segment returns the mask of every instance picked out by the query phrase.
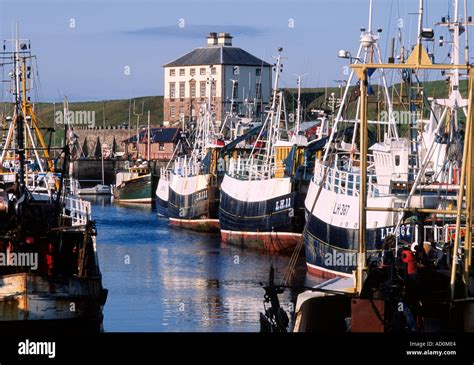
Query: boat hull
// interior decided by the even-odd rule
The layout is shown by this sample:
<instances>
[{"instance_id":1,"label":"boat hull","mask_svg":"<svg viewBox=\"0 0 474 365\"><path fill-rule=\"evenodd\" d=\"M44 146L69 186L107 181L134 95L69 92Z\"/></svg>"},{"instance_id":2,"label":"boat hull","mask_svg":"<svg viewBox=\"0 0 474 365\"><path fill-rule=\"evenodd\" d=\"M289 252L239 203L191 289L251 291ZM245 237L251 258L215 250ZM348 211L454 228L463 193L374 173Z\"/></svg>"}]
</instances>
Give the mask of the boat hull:
<instances>
[{"instance_id":1,"label":"boat hull","mask_svg":"<svg viewBox=\"0 0 474 365\"><path fill-rule=\"evenodd\" d=\"M157 196L155 199L155 204L157 212L158 215L162 217L167 218L169 217L168 208L168 201L165 201L161 199L161 198Z\"/></svg>"},{"instance_id":2,"label":"boat hull","mask_svg":"<svg viewBox=\"0 0 474 365\"><path fill-rule=\"evenodd\" d=\"M221 237L223 242L236 246L258 250L263 250L270 253L292 254L294 248L302 238L301 233L281 232L256 232L234 231L221 230Z\"/></svg>"},{"instance_id":3,"label":"boat hull","mask_svg":"<svg viewBox=\"0 0 474 365\"><path fill-rule=\"evenodd\" d=\"M286 178L253 181L249 180L240 180L226 175L221 190L221 199L219 211L219 218L221 230L221 237L224 243L254 249L271 252L291 252L297 244L301 235L295 217L295 201L298 195L292 191L290 179Z\"/></svg>"},{"instance_id":4,"label":"boat hull","mask_svg":"<svg viewBox=\"0 0 474 365\"><path fill-rule=\"evenodd\" d=\"M351 276L357 265L358 237L358 222L359 200L358 196L350 196L341 194L322 188L318 199L313 207L314 200L320 187L311 181L306 203L307 228L304 233L305 251L308 272L312 275L327 278L338 276L346 277ZM401 242L411 244L414 240L416 228L414 224L401 224L397 232L395 232L395 216L390 212L367 212L367 256L369 260L377 258L380 254L386 237L390 234L395 234ZM394 206L394 197L373 197L368 199L368 206L379 207Z\"/></svg>"},{"instance_id":5,"label":"boat hull","mask_svg":"<svg viewBox=\"0 0 474 365\"><path fill-rule=\"evenodd\" d=\"M173 176L169 191L168 212L171 225L187 229L201 232L214 233L219 231L218 209L219 203L219 185L217 180L215 184L211 184L211 175L199 175L184 177L176 175Z\"/></svg>"},{"instance_id":6,"label":"boat hull","mask_svg":"<svg viewBox=\"0 0 474 365\"><path fill-rule=\"evenodd\" d=\"M83 188L79 189L78 194L80 196L92 196L107 195L111 195L111 187L108 185L96 185L95 187L87 188Z\"/></svg>"},{"instance_id":7,"label":"boat hull","mask_svg":"<svg viewBox=\"0 0 474 365\"><path fill-rule=\"evenodd\" d=\"M102 311L106 298L106 293L102 287L100 277L94 277L84 278L72 277L62 280L52 280L44 276L24 273L1 275L2 285L0 289L0 328L4 329L9 328L13 329L42 330L48 330L47 323L53 326L69 326L86 330L97 331L101 330L103 316Z\"/></svg>"},{"instance_id":8,"label":"boat hull","mask_svg":"<svg viewBox=\"0 0 474 365\"><path fill-rule=\"evenodd\" d=\"M142 176L129 180L125 180L119 185L115 187L114 192L114 200L123 203L131 203L148 204L152 204L153 201L152 196L153 187L152 186L152 178L151 173L147 175Z\"/></svg>"},{"instance_id":9,"label":"boat hull","mask_svg":"<svg viewBox=\"0 0 474 365\"><path fill-rule=\"evenodd\" d=\"M155 203L158 215L164 217L169 217L168 209L169 191L169 180L162 177L160 177L157 188L156 192Z\"/></svg>"},{"instance_id":10,"label":"boat hull","mask_svg":"<svg viewBox=\"0 0 474 365\"><path fill-rule=\"evenodd\" d=\"M208 233L215 233L219 232L219 219L185 219L169 218L170 225L182 228L199 232Z\"/></svg>"}]
</instances>

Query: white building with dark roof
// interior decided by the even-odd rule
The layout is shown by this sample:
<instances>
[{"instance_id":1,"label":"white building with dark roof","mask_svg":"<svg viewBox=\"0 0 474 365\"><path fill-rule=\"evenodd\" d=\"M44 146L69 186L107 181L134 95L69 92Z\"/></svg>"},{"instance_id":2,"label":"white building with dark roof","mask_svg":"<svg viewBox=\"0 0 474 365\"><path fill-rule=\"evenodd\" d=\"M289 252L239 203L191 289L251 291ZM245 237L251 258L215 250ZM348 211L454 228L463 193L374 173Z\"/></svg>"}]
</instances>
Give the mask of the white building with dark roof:
<instances>
[{"instance_id":1,"label":"white building with dark roof","mask_svg":"<svg viewBox=\"0 0 474 365\"><path fill-rule=\"evenodd\" d=\"M257 111L261 112L270 99L272 83L271 65L240 48L232 46L232 37L227 33L210 33L207 39L207 46L198 48L164 65L164 119L165 125L196 119L202 104L211 94L212 102L212 107L216 115L217 124L222 122L226 112L230 110L231 100L234 91L234 104L239 113L244 113L244 101L256 101Z\"/></svg>"}]
</instances>

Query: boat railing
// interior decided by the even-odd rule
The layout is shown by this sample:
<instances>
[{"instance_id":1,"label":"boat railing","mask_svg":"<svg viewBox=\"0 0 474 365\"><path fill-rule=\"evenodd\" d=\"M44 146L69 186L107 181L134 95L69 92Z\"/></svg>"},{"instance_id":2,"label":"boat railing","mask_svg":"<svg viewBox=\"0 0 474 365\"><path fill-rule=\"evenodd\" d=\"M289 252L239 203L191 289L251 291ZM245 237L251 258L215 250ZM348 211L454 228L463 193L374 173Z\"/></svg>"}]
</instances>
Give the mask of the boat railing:
<instances>
[{"instance_id":1,"label":"boat railing","mask_svg":"<svg viewBox=\"0 0 474 365\"><path fill-rule=\"evenodd\" d=\"M160 170L160 178L164 180L169 182L171 180L171 176L173 172L173 169L169 168L162 167Z\"/></svg>"},{"instance_id":2,"label":"boat railing","mask_svg":"<svg viewBox=\"0 0 474 365\"><path fill-rule=\"evenodd\" d=\"M200 161L197 160L195 156L188 158L188 155L183 157L179 158L175 161L174 169L173 167L172 173L179 176L184 177L188 177L195 176L200 174L202 169L201 170L202 165ZM170 172L170 179L171 177L171 170Z\"/></svg>"},{"instance_id":3,"label":"boat railing","mask_svg":"<svg viewBox=\"0 0 474 365\"><path fill-rule=\"evenodd\" d=\"M67 197L65 206L63 210L62 217L66 218L70 218L73 226L82 226L86 224L91 218L91 202L83 200L79 198Z\"/></svg>"},{"instance_id":4,"label":"boat railing","mask_svg":"<svg viewBox=\"0 0 474 365\"><path fill-rule=\"evenodd\" d=\"M33 172L29 171L26 177L26 187L31 191L37 193L45 193L51 196L55 188L56 182L60 180L61 174L57 173L47 172L41 172L35 171ZM70 183L68 179L64 179L64 182L69 189Z\"/></svg>"},{"instance_id":5,"label":"boat railing","mask_svg":"<svg viewBox=\"0 0 474 365\"><path fill-rule=\"evenodd\" d=\"M274 177L277 170L281 169L281 167L277 167L274 163L264 163L259 159L252 157L244 159L240 156L236 159L231 159L229 165L228 174L232 177L243 180L257 180L268 179Z\"/></svg>"},{"instance_id":6,"label":"boat railing","mask_svg":"<svg viewBox=\"0 0 474 365\"><path fill-rule=\"evenodd\" d=\"M340 170L334 167L327 167L322 164L317 164L315 167L315 172L313 178L314 182L318 185L323 184L325 189L332 191L338 194L342 194L350 196L359 196L360 184L360 174L355 172L351 172ZM376 182L376 176L372 174L368 174L367 179L367 193L369 197L376 197L380 196L380 192Z\"/></svg>"},{"instance_id":7,"label":"boat railing","mask_svg":"<svg viewBox=\"0 0 474 365\"><path fill-rule=\"evenodd\" d=\"M434 225L424 226L424 237L426 241L428 235L429 237L428 232L431 231L432 233L432 238L434 242L439 242L444 243L449 242L450 226L449 224L446 224L442 226Z\"/></svg>"}]
</instances>

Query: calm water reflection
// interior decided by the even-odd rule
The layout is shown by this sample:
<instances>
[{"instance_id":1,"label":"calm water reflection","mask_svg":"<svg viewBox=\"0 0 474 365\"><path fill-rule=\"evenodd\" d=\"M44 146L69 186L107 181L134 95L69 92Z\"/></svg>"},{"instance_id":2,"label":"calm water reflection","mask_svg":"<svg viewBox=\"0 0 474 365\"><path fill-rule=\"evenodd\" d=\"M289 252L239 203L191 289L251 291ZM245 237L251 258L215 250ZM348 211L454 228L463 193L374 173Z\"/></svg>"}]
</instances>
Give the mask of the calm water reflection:
<instances>
[{"instance_id":1,"label":"calm water reflection","mask_svg":"<svg viewBox=\"0 0 474 365\"><path fill-rule=\"evenodd\" d=\"M104 331L150 332L175 331L259 331L258 313L263 310L263 291L258 282L267 282L270 265L273 263L277 273L277 279L281 278L288 263L289 257L269 256L250 251L224 246L217 235L206 235L170 228L166 220L158 218L150 208L115 206L108 200L94 200L93 215L97 223L98 234L97 243L100 263L103 274L104 286L110 290L104 313ZM304 260L300 260L293 284L302 286L305 280ZM280 298L287 309L297 293L287 290Z\"/></svg>"}]
</instances>

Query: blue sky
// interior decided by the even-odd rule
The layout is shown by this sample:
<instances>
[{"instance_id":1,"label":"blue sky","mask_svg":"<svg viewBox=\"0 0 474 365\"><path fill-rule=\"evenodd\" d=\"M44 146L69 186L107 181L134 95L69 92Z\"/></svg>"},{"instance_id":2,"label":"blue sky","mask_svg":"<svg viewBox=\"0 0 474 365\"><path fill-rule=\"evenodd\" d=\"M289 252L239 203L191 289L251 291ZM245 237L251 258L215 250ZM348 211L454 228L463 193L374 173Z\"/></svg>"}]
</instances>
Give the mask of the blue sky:
<instances>
[{"instance_id":1,"label":"blue sky","mask_svg":"<svg viewBox=\"0 0 474 365\"><path fill-rule=\"evenodd\" d=\"M42 89L42 100L57 101L67 94L71 101L127 98L131 96L159 95L163 93L163 64L178 57L196 47L205 45L205 37L209 31L229 31L234 37L234 44L269 62L277 47L284 47L284 69L283 86L295 86L295 74L309 73L304 82L304 86L316 86L335 85L334 80L344 79L343 68L348 62L337 58L338 49L357 50L360 26L367 26L369 0L217 0L176 0L170 1L152 0L0 0L0 38L11 38L13 24L18 21L22 37L31 39L34 52L37 56ZM416 13L418 0L374 0L374 28L382 27L382 54L386 54L387 39L395 35L397 19L404 18L406 43L413 38L416 22ZM427 24L431 25L447 13L451 0L429 0L426 15ZM449 48L445 47L438 52L444 58ZM125 66L130 66L130 75L124 75ZM184 20L184 28L179 27L180 20ZM69 27L73 19L75 28Z\"/></svg>"}]
</instances>

